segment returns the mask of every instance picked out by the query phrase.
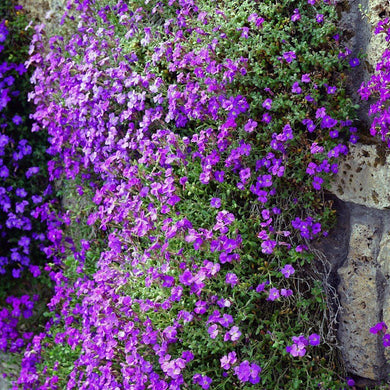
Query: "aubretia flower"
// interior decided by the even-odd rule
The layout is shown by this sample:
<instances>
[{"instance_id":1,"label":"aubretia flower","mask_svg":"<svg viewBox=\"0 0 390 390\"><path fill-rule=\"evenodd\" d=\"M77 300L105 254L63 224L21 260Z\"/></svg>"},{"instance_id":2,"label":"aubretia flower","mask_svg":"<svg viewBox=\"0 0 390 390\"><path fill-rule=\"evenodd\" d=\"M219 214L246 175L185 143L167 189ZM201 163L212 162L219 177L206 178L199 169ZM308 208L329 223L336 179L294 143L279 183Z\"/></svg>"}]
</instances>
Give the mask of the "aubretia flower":
<instances>
[{"instance_id":1,"label":"aubretia flower","mask_svg":"<svg viewBox=\"0 0 390 390\"><path fill-rule=\"evenodd\" d=\"M208 328L208 332L210 336L210 338L215 339L217 336L219 332L218 329L218 327L215 323L214 325L212 325Z\"/></svg>"},{"instance_id":2,"label":"aubretia flower","mask_svg":"<svg viewBox=\"0 0 390 390\"><path fill-rule=\"evenodd\" d=\"M40 169L39 167L33 167L29 168L26 172L26 174L25 174L27 178L29 178L34 175L38 173Z\"/></svg>"},{"instance_id":3,"label":"aubretia flower","mask_svg":"<svg viewBox=\"0 0 390 390\"><path fill-rule=\"evenodd\" d=\"M280 295L279 291L278 289L273 287L269 291L269 295L267 300L274 301L277 299L279 299Z\"/></svg>"},{"instance_id":4,"label":"aubretia flower","mask_svg":"<svg viewBox=\"0 0 390 390\"><path fill-rule=\"evenodd\" d=\"M292 93L300 94L302 91L301 87L299 86L299 82L295 82L292 87Z\"/></svg>"},{"instance_id":5,"label":"aubretia flower","mask_svg":"<svg viewBox=\"0 0 390 390\"><path fill-rule=\"evenodd\" d=\"M237 326L233 326L225 335L224 337L224 341L228 341L230 340L234 342L235 341L239 340L240 336L241 338L241 333L238 327Z\"/></svg>"},{"instance_id":6,"label":"aubretia flower","mask_svg":"<svg viewBox=\"0 0 390 390\"><path fill-rule=\"evenodd\" d=\"M220 208L221 204L221 199L219 198L212 198L210 202L210 206L216 208Z\"/></svg>"},{"instance_id":7,"label":"aubretia flower","mask_svg":"<svg viewBox=\"0 0 390 390\"><path fill-rule=\"evenodd\" d=\"M383 336L382 343L383 341L383 346L385 347L389 347L390 345L390 334L386 334Z\"/></svg>"},{"instance_id":8,"label":"aubretia flower","mask_svg":"<svg viewBox=\"0 0 390 390\"><path fill-rule=\"evenodd\" d=\"M250 22L255 23L256 27L262 27L260 26L264 23L264 19L262 17L258 17L258 14L256 13L251 13L253 14L249 15L248 20L247 18L248 22Z\"/></svg>"},{"instance_id":9,"label":"aubretia flower","mask_svg":"<svg viewBox=\"0 0 390 390\"><path fill-rule=\"evenodd\" d=\"M333 118L328 115L325 115L322 120L321 123L321 128L331 128L335 126L338 122L337 120Z\"/></svg>"},{"instance_id":10,"label":"aubretia flower","mask_svg":"<svg viewBox=\"0 0 390 390\"><path fill-rule=\"evenodd\" d=\"M360 60L357 58L353 58L349 60L349 63L351 67L356 67L360 65Z\"/></svg>"},{"instance_id":11,"label":"aubretia flower","mask_svg":"<svg viewBox=\"0 0 390 390\"><path fill-rule=\"evenodd\" d=\"M12 119L13 123L16 125L18 125L22 123L23 122L22 118L18 115L15 115Z\"/></svg>"},{"instance_id":12,"label":"aubretia flower","mask_svg":"<svg viewBox=\"0 0 390 390\"><path fill-rule=\"evenodd\" d=\"M232 287L236 285L238 283L238 279L236 274L232 273L227 273L226 276L225 280L226 284L230 284Z\"/></svg>"},{"instance_id":13,"label":"aubretia flower","mask_svg":"<svg viewBox=\"0 0 390 390\"><path fill-rule=\"evenodd\" d=\"M301 82L305 83L309 83L311 81L310 76L309 74L303 74L301 78Z\"/></svg>"},{"instance_id":14,"label":"aubretia flower","mask_svg":"<svg viewBox=\"0 0 390 390\"><path fill-rule=\"evenodd\" d=\"M318 14L317 13L316 18L317 23L322 23L324 20L324 15L322 14Z\"/></svg>"},{"instance_id":15,"label":"aubretia flower","mask_svg":"<svg viewBox=\"0 0 390 390\"><path fill-rule=\"evenodd\" d=\"M264 113L262 116L262 122L267 123L267 124L271 122L272 118L270 114L268 113Z\"/></svg>"},{"instance_id":16,"label":"aubretia flower","mask_svg":"<svg viewBox=\"0 0 390 390\"><path fill-rule=\"evenodd\" d=\"M244 130L249 133L253 132L255 128L256 128L258 123L255 121L251 119L250 118L246 124L245 123Z\"/></svg>"},{"instance_id":17,"label":"aubretia flower","mask_svg":"<svg viewBox=\"0 0 390 390\"><path fill-rule=\"evenodd\" d=\"M283 52L283 57L287 63L291 63L292 61L296 59L296 55L294 51Z\"/></svg>"},{"instance_id":18,"label":"aubretia flower","mask_svg":"<svg viewBox=\"0 0 390 390\"><path fill-rule=\"evenodd\" d=\"M301 357L305 355L306 353L305 344L301 343L294 343L293 345L289 346L286 347L286 351L292 355L294 357Z\"/></svg>"},{"instance_id":19,"label":"aubretia flower","mask_svg":"<svg viewBox=\"0 0 390 390\"><path fill-rule=\"evenodd\" d=\"M249 179L251 175L251 171L250 168L244 168L246 169L242 169L239 174L241 180L244 185L248 179Z\"/></svg>"},{"instance_id":20,"label":"aubretia flower","mask_svg":"<svg viewBox=\"0 0 390 390\"><path fill-rule=\"evenodd\" d=\"M273 240L267 240L263 242L262 242L261 246L262 250L262 253L268 254L272 254L275 247L277 243Z\"/></svg>"},{"instance_id":21,"label":"aubretia flower","mask_svg":"<svg viewBox=\"0 0 390 390\"><path fill-rule=\"evenodd\" d=\"M221 184L224 180L224 176L225 172L223 171L215 171L214 176L216 181L221 182Z\"/></svg>"},{"instance_id":22,"label":"aubretia flower","mask_svg":"<svg viewBox=\"0 0 390 390\"><path fill-rule=\"evenodd\" d=\"M323 183L323 179L321 177L315 176L313 180L313 188L317 190L320 190L321 188L321 184Z\"/></svg>"},{"instance_id":23,"label":"aubretia flower","mask_svg":"<svg viewBox=\"0 0 390 390\"><path fill-rule=\"evenodd\" d=\"M268 110L270 110L272 107L272 101L273 103L272 99L268 98L262 103L262 107Z\"/></svg>"},{"instance_id":24,"label":"aubretia flower","mask_svg":"<svg viewBox=\"0 0 390 390\"><path fill-rule=\"evenodd\" d=\"M285 278L289 278L291 275L295 273L295 270L291 264L286 264L281 270L281 272Z\"/></svg>"},{"instance_id":25,"label":"aubretia flower","mask_svg":"<svg viewBox=\"0 0 390 390\"><path fill-rule=\"evenodd\" d=\"M299 12L299 10L297 7L294 11L292 16L291 17L291 21L295 22L299 20L300 20L301 16Z\"/></svg>"},{"instance_id":26,"label":"aubretia flower","mask_svg":"<svg viewBox=\"0 0 390 390\"><path fill-rule=\"evenodd\" d=\"M25 189L21 188L17 188L15 192L17 196L21 197L22 198L26 197L27 195L27 191L26 193Z\"/></svg>"},{"instance_id":27,"label":"aubretia flower","mask_svg":"<svg viewBox=\"0 0 390 390\"><path fill-rule=\"evenodd\" d=\"M385 322L378 322L374 327L370 328L370 333L375 334L379 333L380 331L385 330L388 328Z\"/></svg>"},{"instance_id":28,"label":"aubretia flower","mask_svg":"<svg viewBox=\"0 0 390 390\"><path fill-rule=\"evenodd\" d=\"M261 367L254 363L250 364L247 360L244 360L239 366L235 367L234 372L235 374L241 382L248 382L248 381L253 384L259 383L260 379Z\"/></svg>"},{"instance_id":29,"label":"aubretia flower","mask_svg":"<svg viewBox=\"0 0 390 390\"><path fill-rule=\"evenodd\" d=\"M292 295L293 295L293 291L290 289L281 289L281 295L284 297L288 297Z\"/></svg>"},{"instance_id":30,"label":"aubretia flower","mask_svg":"<svg viewBox=\"0 0 390 390\"><path fill-rule=\"evenodd\" d=\"M337 87L333 86L326 86L327 88L327 93L330 94L335 94L337 90Z\"/></svg>"},{"instance_id":31,"label":"aubretia flower","mask_svg":"<svg viewBox=\"0 0 390 390\"><path fill-rule=\"evenodd\" d=\"M329 132L330 139L331 138L337 138L339 136L339 132L337 130L333 130Z\"/></svg>"},{"instance_id":32,"label":"aubretia flower","mask_svg":"<svg viewBox=\"0 0 390 390\"><path fill-rule=\"evenodd\" d=\"M255 291L258 293L260 293L264 291L266 283L265 282L260 284L256 287Z\"/></svg>"},{"instance_id":33,"label":"aubretia flower","mask_svg":"<svg viewBox=\"0 0 390 390\"><path fill-rule=\"evenodd\" d=\"M310 345L315 346L316 346L320 344L320 336L317 334L314 333L310 335L308 341Z\"/></svg>"},{"instance_id":34,"label":"aubretia flower","mask_svg":"<svg viewBox=\"0 0 390 390\"><path fill-rule=\"evenodd\" d=\"M195 374L193 377L193 382L196 384L200 385L202 388L203 389L208 390L212 382L212 380L210 377L201 375L202 374Z\"/></svg>"},{"instance_id":35,"label":"aubretia flower","mask_svg":"<svg viewBox=\"0 0 390 390\"><path fill-rule=\"evenodd\" d=\"M233 351L234 352L229 352L228 355L223 356L220 360L221 364L221 367L226 370L230 369L231 365L235 364L237 360L237 357L235 352Z\"/></svg>"}]
</instances>

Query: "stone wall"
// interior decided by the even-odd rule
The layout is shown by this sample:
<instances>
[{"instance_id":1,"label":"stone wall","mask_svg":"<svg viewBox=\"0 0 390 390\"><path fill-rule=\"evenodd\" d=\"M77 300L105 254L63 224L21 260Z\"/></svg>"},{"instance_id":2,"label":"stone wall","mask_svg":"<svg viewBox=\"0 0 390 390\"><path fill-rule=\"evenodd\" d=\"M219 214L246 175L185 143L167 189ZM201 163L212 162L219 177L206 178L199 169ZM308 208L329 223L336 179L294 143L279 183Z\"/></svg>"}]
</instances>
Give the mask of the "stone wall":
<instances>
[{"instance_id":1,"label":"stone wall","mask_svg":"<svg viewBox=\"0 0 390 390\"><path fill-rule=\"evenodd\" d=\"M385 145L370 138L363 138L362 143L350 146L350 153L340 166L339 172L330 190L338 199L338 207L342 212L344 232L340 231L340 220L338 227L328 239L320 244L321 247L336 247L326 256L335 275L334 283L338 293L338 338L345 366L349 373L375 381L388 379L390 371L389 360L390 354L382 345L381 336L370 334L369 329L381 320L390 323L390 155ZM347 43L355 55L360 52L365 53L366 57L358 70L350 74L350 91L356 98L356 102L360 103L356 92L362 82L367 80L372 73L387 43L384 38L373 34L373 27L379 19L389 15L390 3L385 0L361 0L344 3L340 27L352 39ZM368 127L368 105L361 105L359 126L363 135ZM345 242L339 246L341 233ZM361 9L366 16L362 17Z\"/></svg>"}]
</instances>

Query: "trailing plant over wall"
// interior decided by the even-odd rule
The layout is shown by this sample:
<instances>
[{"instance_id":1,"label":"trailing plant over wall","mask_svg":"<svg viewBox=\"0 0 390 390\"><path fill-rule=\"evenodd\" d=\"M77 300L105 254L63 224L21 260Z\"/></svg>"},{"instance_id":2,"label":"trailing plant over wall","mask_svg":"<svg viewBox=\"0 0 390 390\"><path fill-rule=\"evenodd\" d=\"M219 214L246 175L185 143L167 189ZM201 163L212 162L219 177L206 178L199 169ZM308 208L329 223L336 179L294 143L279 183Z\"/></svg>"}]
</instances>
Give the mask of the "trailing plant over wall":
<instances>
[{"instance_id":1,"label":"trailing plant over wall","mask_svg":"<svg viewBox=\"0 0 390 390\"><path fill-rule=\"evenodd\" d=\"M43 25L35 27L27 65L35 70L31 79L35 89L27 96L35 105L33 132L50 136L48 174L53 182L67 183L63 191L71 200L60 213L48 203L36 208L34 215L48 221L47 270L56 286L45 331L35 336L24 354L20 375L13 388L29 389L62 388L244 389L259 386L270 389L339 388L341 384L335 365L334 345L322 320L328 312L320 283L309 275L315 271L313 255L307 250L308 241L323 237L331 226L335 216L323 192L338 168L337 159L348 152L348 143L357 141L353 107L344 90L345 69L358 64L342 47L335 27L336 13L332 3L312 0L219 2L184 0L155 1L69 0L64 20L68 34L46 37Z\"/></svg>"}]
</instances>

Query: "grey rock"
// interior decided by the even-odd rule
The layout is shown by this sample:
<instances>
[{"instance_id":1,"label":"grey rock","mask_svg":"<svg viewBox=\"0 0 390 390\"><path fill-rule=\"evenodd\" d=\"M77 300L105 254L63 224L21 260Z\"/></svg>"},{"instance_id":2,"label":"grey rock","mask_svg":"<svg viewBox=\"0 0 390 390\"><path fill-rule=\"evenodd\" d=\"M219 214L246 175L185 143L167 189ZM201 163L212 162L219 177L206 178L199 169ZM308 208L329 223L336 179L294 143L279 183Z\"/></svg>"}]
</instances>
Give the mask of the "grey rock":
<instances>
[{"instance_id":1,"label":"grey rock","mask_svg":"<svg viewBox=\"0 0 390 390\"><path fill-rule=\"evenodd\" d=\"M390 208L390 194L388 187L390 180L390 171L389 167L390 159L389 153L384 151L381 145L369 145L357 144L350 146L350 153L340 165L339 172L331 186L331 190L339 199L350 202L377 209L386 209Z\"/></svg>"},{"instance_id":2,"label":"grey rock","mask_svg":"<svg viewBox=\"0 0 390 390\"><path fill-rule=\"evenodd\" d=\"M338 335L344 362L349 372L353 373L362 377L374 380L382 379L385 365L384 348L380 345L380 340L369 332L370 328L380 321L381 305L380 294L377 289L378 267L377 260L383 226L377 212L371 213L368 208L351 207L351 231L349 243L349 250L345 262L338 270L339 281L338 290L341 308L339 319Z\"/></svg>"}]
</instances>

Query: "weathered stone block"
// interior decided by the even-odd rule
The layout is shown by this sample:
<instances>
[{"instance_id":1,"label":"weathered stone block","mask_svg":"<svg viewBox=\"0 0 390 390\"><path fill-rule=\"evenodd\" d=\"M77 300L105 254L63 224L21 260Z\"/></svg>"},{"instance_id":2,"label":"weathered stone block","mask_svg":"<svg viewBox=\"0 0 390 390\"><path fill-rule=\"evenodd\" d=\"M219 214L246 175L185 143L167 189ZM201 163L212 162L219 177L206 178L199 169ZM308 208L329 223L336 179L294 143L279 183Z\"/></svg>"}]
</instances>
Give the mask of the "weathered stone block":
<instances>
[{"instance_id":1,"label":"weathered stone block","mask_svg":"<svg viewBox=\"0 0 390 390\"><path fill-rule=\"evenodd\" d=\"M331 187L331 191L340 199L346 201L378 209L385 209L390 208L390 194L388 186L390 182L390 156L382 154L380 146L356 144L357 145L351 145L349 154L344 161L340 164L339 171Z\"/></svg>"}]
</instances>

